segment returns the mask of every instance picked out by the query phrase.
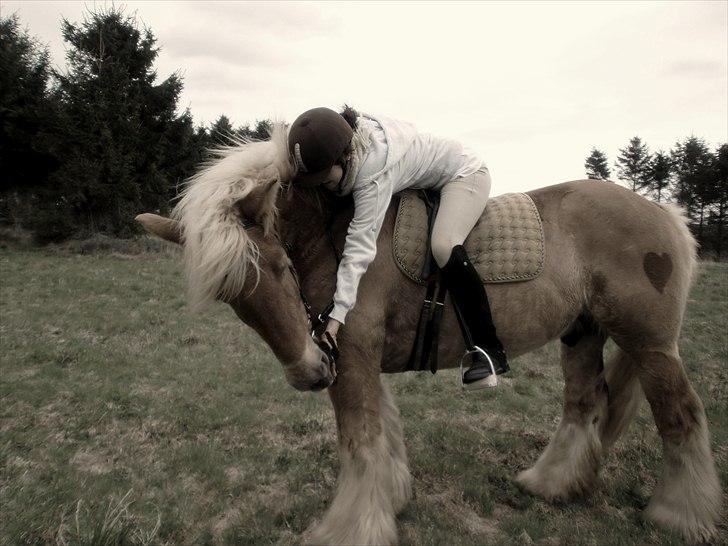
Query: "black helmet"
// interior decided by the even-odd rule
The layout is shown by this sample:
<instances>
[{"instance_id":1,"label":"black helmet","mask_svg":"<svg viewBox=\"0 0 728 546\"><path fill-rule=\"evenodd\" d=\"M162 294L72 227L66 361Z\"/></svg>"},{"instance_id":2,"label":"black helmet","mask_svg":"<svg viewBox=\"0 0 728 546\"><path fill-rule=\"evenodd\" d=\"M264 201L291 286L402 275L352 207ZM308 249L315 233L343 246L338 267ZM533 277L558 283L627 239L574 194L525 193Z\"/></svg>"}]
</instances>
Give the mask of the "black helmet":
<instances>
[{"instance_id":1,"label":"black helmet","mask_svg":"<svg viewBox=\"0 0 728 546\"><path fill-rule=\"evenodd\" d=\"M322 107L309 110L299 116L290 127L288 138L288 145L290 153L295 160L298 173L310 174L317 173L331 168L338 161L349 146L353 135L353 129L342 115L328 108Z\"/></svg>"}]
</instances>

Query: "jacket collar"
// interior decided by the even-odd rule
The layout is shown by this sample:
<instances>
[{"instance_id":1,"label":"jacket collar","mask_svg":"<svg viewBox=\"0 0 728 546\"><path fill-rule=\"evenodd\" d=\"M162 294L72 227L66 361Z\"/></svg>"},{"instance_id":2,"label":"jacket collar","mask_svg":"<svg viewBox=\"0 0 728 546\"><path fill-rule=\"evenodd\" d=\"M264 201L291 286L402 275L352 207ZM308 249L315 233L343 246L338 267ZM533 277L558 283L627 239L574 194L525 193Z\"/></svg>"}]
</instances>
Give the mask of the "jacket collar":
<instances>
[{"instance_id":1,"label":"jacket collar","mask_svg":"<svg viewBox=\"0 0 728 546\"><path fill-rule=\"evenodd\" d=\"M374 180L380 177L394 165L399 162L405 153L411 146L417 133L415 127L409 123L382 116L378 116L362 113L360 116L377 122L383 129L387 143L387 156L384 167L379 171L368 178L368 180ZM345 195L351 193L359 171L367 154L370 141L370 130L359 124L352 138L352 150L348 159L346 172L338 190L339 195Z\"/></svg>"}]
</instances>

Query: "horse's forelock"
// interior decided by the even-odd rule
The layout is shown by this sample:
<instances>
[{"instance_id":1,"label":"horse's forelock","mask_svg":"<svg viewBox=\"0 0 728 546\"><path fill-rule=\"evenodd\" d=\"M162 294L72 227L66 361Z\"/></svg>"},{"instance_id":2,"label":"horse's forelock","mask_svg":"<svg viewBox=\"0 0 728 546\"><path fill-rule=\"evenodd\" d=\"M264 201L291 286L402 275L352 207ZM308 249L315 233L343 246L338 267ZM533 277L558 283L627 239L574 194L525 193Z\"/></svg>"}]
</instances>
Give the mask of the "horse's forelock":
<instances>
[{"instance_id":1,"label":"horse's forelock","mask_svg":"<svg viewBox=\"0 0 728 546\"><path fill-rule=\"evenodd\" d=\"M247 197L264 183L270 185L271 180L262 174L266 171L276 173L278 180L272 183L276 185L293 177L294 169L287 152L287 128L281 124L274 124L268 141L237 141L235 145L226 146L213 150L213 158L189 179L172 216L180 222L185 239L184 259L188 296L192 307L198 307L219 297L225 299L241 294L250 266L258 273L259 250L241 224L236 204ZM272 229L275 216L275 192L260 201L266 230Z\"/></svg>"}]
</instances>

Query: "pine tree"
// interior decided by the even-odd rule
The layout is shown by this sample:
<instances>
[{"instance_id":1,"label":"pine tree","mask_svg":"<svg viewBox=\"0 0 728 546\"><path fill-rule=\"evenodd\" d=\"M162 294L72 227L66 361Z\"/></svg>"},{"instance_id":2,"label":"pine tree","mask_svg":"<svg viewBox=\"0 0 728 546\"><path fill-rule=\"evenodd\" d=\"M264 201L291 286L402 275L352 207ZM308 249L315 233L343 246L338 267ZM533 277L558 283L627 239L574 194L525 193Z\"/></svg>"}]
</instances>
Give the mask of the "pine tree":
<instances>
[{"instance_id":1,"label":"pine tree","mask_svg":"<svg viewBox=\"0 0 728 546\"><path fill-rule=\"evenodd\" d=\"M257 120L255 125L252 129L248 124L238 130L238 134L246 139L259 140L265 140L269 137L272 126L272 120Z\"/></svg>"},{"instance_id":2,"label":"pine tree","mask_svg":"<svg viewBox=\"0 0 728 546\"><path fill-rule=\"evenodd\" d=\"M227 116L223 114L210 126L209 133L211 147L230 145L234 143L237 139L250 140L265 140L269 138L272 122L271 120L258 120L252 128L249 123L235 130L231 121Z\"/></svg>"},{"instance_id":3,"label":"pine tree","mask_svg":"<svg viewBox=\"0 0 728 546\"><path fill-rule=\"evenodd\" d=\"M159 51L152 33L149 29L140 30L135 16L126 16L121 9L112 8L107 11L89 12L81 25L63 20L62 30L68 49L69 71L58 76L67 131L63 153L66 159L57 175L59 196L72 212L76 225L91 231L99 230L114 235L127 236L136 231L134 216L142 210L165 210L182 174L175 164L186 151L194 130L189 113L176 114L177 101L182 88L181 78L176 73L157 84L154 63Z\"/></svg>"},{"instance_id":4,"label":"pine tree","mask_svg":"<svg viewBox=\"0 0 728 546\"><path fill-rule=\"evenodd\" d=\"M607 157L604 153L594 147L585 162L586 175L589 179L604 180L608 180L610 173Z\"/></svg>"},{"instance_id":5,"label":"pine tree","mask_svg":"<svg viewBox=\"0 0 728 546\"><path fill-rule=\"evenodd\" d=\"M650 155L647 145L643 143L639 137L635 136L630 141L629 145L625 148L619 150L619 154L616 162L617 172L620 179L628 181L633 191L641 189L648 184L648 174L650 166Z\"/></svg>"},{"instance_id":6,"label":"pine tree","mask_svg":"<svg viewBox=\"0 0 728 546\"><path fill-rule=\"evenodd\" d=\"M716 185L714 218L717 223L716 232L716 252L719 259L722 256L723 250L728 245L725 239L728 235L726 224L728 220L728 144L724 143L718 147L714 155L714 170Z\"/></svg>"},{"instance_id":7,"label":"pine tree","mask_svg":"<svg viewBox=\"0 0 728 546\"><path fill-rule=\"evenodd\" d=\"M212 148L231 145L238 134L234 129L230 119L226 115L222 114L210 127L209 132L209 136L210 140L209 144Z\"/></svg>"},{"instance_id":8,"label":"pine tree","mask_svg":"<svg viewBox=\"0 0 728 546\"><path fill-rule=\"evenodd\" d=\"M661 202L664 193L668 188L672 171L672 163L669 154L659 150L651 159L648 175L648 188L655 196L658 202Z\"/></svg>"},{"instance_id":9,"label":"pine tree","mask_svg":"<svg viewBox=\"0 0 728 546\"><path fill-rule=\"evenodd\" d=\"M681 142L676 143L675 148L670 152L675 174L675 187L674 194L679 203L685 206L693 221L698 224L697 235L699 242L704 243L704 228L706 216L711 204L715 201L718 188L715 178L715 160L708 146L703 139L692 136Z\"/></svg>"},{"instance_id":10,"label":"pine tree","mask_svg":"<svg viewBox=\"0 0 728 546\"><path fill-rule=\"evenodd\" d=\"M151 195L144 201L150 203L157 203L157 208L153 209L165 214L169 211L173 200L181 189L185 179L192 175L198 167L204 160L204 150L207 145L207 131L202 127L195 129L191 112L187 109L180 117L170 123L163 137L163 145L164 153L160 156L158 167L166 179L167 183L166 187L167 193L161 196Z\"/></svg>"},{"instance_id":11,"label":"pine tree","mask_svg":"<svg viewBox=\"0 0 728 546\"><path fill-rule=\"evenodd\" d=\"M51 73L48 50L27 32L20 30L18 16L0 18L0 166L0 221L17 225L23 220L23 211L32 209L29 203L36 191L48 184L48 177L58 165L53 149L57 140L58 109L57 98L51 87Z\"/></svg>"}]
</instances>

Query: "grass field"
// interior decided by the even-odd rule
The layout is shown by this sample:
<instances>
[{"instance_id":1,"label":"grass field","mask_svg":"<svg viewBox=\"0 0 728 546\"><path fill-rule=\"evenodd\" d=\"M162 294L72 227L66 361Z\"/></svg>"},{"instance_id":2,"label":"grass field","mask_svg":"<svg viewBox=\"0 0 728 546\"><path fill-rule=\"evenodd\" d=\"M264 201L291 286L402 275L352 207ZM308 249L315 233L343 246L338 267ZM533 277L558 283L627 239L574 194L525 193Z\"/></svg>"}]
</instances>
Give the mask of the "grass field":
<instances>
[{"instance_id":1,"label":"grass field","mask_svg":"<svg viewBox=\"0 0 728 546\"><path fill-rule=\"evenodd\" d=\"M185 311L179 257L171 250L132 256L108 252L86 255L0 250L2 305L0 309L0 397L0 544L294 544L304 529L323 512L333 494L338 467L334 422L327 394L298 393L286 384L280 366L259 338L236 319L230 309L219 304L196 316ZM497 392L460 393L454 372L386 377L402 413L416 497L398 520L402 544L680 544L679 540L639 519L660 469L660 444L646 402L633 426L607 459L594 494L573 504L552 505L519 492L512 480L517 471L533 463L555 429L560 416L563 386L556 343L512 362L510 377ZM706 405L714 449L724 490L728 479L728 264L704 264L691 296L681 347L689 376ZM728 529L724 520L718 542L728 543Z\"/></svg>"}]
</instances>

